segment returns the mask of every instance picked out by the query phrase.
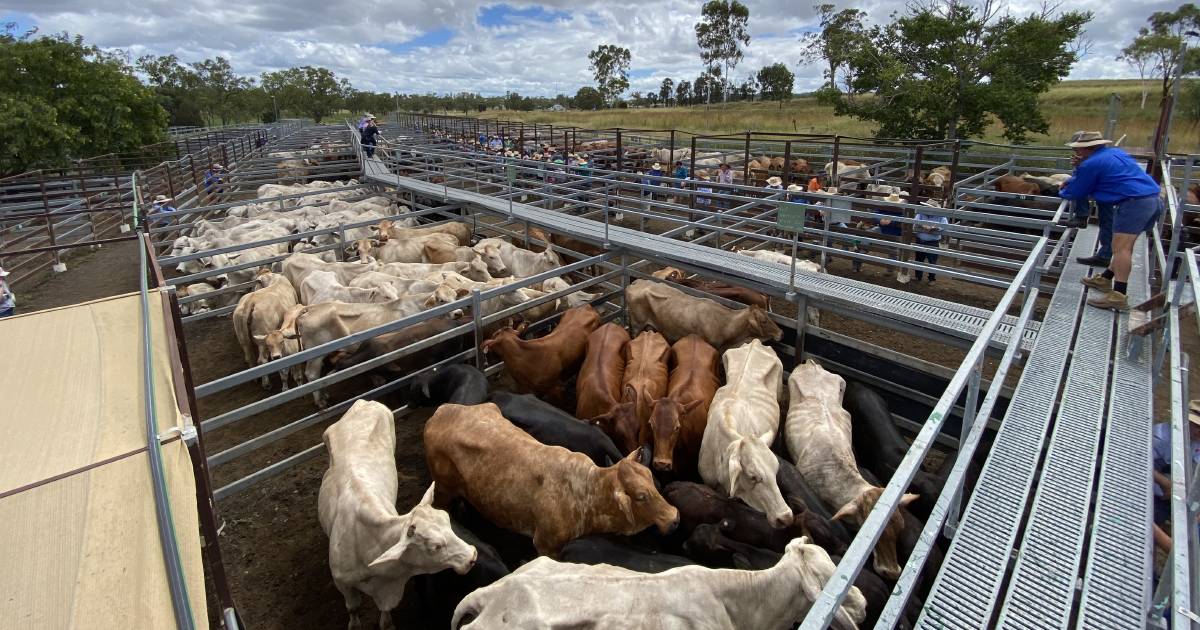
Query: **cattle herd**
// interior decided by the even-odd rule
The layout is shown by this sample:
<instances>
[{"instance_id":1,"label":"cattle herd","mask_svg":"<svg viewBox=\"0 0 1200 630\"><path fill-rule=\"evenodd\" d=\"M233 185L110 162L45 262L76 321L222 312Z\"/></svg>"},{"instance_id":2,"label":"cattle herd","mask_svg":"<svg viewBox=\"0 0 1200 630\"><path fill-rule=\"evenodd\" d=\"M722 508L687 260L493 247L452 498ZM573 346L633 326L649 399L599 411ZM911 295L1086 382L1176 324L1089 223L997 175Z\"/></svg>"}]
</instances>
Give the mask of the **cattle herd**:
<instances>
[{"instance_id":1,"label":"cattle herd","mask_svg":"<svg viewBox=\"0 0 1200 630\"><path fill-rule=\"evenodd\" d=\"M789 628L805 615L908 450L881 396L810 361L797 365L786 380L782 361L769 344L783 339L766 294L666 267L624 289L625 324L605 323L595 295L577 291L526 309L517 317L487 325L479 353L504 363L513 391L496 390L476 367L454 363L413 376L406 403L435 410L424 426L425 459L433 482L422 500L402 515L397 509L396 421L386 406L360 399L323 434L330 461L319 492L319 520L329 539L329 565L355 628L365 595L381 610L380 627L392 627L391 614L409 589L426 616L450 627L658 627ZM254 367L462 299L474 289L487 290L562 267L560 255L549 245L527 249L500 238L480 238L462 221L421 224L395 201L323 181L287 187L263 186L256 200L233 208L220 220L200 220L171 244L182 274L215 274L180 291L197 294L240 283L251 290L189 304L195 312L227 305L246 364ZM944 472L919 472L835 618L835 627L853 628L876 619L941 489ZM571 289L565 275L481 301L478 312L460 308L278 372L282 389L321 378L327 369L346 369L511 307ZM470 336L462 335L376 367L371 374L391 381L470 349ZM593 246L533 230L533 239L592 255ZM791 258L771 252L743 251L766 264L791 264ZM559 314L550 332L535 337L528 326ZM821 273L819 266L800 260L801 272ZM329 403L320 389L311 392L318 407ZM302 201L277 197L310 192ZM207 252L252 244L229 253Z\"/></svg>"},{"instance_id":2,"label":"cattle herd","mask_svg":"<svg viewBox=\"0 0 1200 630\"><path fill-rule=\"evenodd\" d=\"M804 616L880 495L907 448L882 398L867 387L845 381L811 359L796 366L785 381L783 362L767 343L780 340L781 331L758 305L734 311L651 279L633 281L625 293L630 329L604 319L590 304L568 308L550 333L526 339L521 328L501 327L482 346L487 354L503 360L515 391L494 390L482 371L459 363L418 375L406 402L436 409L423 428L425 459L433 482L422 500L406 514L398 512L394 417L384 404L360 399L324 433L331 462L318 497L320 521L329 538L329 563L337 586L356 628L364 594L381 610L380 627L387 627L409 584L425 615L453 628L641 627L790 628ZM836 614L834 628L856 628L877 618L941 488L941 473L921 473L880 537L872 558Z\"/></svg>"}]
</instances>

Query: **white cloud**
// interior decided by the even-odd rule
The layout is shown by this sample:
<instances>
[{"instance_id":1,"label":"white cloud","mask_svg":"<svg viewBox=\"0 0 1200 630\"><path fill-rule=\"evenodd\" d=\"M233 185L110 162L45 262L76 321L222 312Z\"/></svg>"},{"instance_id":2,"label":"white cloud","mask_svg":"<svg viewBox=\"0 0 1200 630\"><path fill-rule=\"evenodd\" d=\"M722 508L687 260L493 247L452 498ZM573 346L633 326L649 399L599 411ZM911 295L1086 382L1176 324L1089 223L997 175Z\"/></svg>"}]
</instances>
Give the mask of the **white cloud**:
<instances>
[{"instance_id":1,"label":"white cloud","mask_svg":"<svg viewBox=\"0 0 1200 630\"><path fill-rule=\"evenodd\" d=\"M572 93L591 82L586 53L600 43L614 43L631 48L635 76L630 90L655 90L664 77L693 80L701 70L693 29L702 3L697 0L570 2L563 0L532 3L516 0L501 6L487 0L368 0L350 5L322 0L245 0L233 4L208 0L180 3L150 0L131 11L127 3L114 0L10 0L9 14L38 25L42 32L68 31L101 46L128 50L132 55L173 53L188 62L218 55L228 58L238 72L250 75L294 65L322 65L351 80L356 87L379 91L424 92L474 91L490 95L512 90L525 94ZM739 81L763 66L782 61L797 74L796 90L812 89L821 83L819 66L799 66L800 46L797 31L815 24L813 7L805 2L771 0L747 3L751 10L751 43L733 77ZM1096 12L1088 33L1092 48L1074 69L1070 78L1109 78L1130 76L1130 70L1114 58L1152 11L1175 8L1172 2L1103 3L1098 0L1080 0L1068 8ZM879 22L904 6L901 0L877 0L854 4ZM1008 9L1017 15L1038 9L1033 0L1014 0ZM481 24L484 11L494 17L497 10L507 17L499 23Z\"/></svg>"}]
</instances>

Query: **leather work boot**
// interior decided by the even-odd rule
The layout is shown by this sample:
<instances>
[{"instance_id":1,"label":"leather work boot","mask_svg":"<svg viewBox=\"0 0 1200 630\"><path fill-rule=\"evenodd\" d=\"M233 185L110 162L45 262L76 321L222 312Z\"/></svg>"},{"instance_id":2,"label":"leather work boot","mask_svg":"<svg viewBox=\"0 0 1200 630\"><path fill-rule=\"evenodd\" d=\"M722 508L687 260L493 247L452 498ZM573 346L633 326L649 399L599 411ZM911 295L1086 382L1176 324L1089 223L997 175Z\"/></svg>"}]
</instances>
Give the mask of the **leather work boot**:
<instances>
[{"instance_id":1,"label":"leather work boot","mask_svg":"<svg viewBox=\"0 0 1200 630\"><path fill-rule=\"evenodd\" d=\"M1096 289L1102 291L1110 291L1112 288L1112 280L1099 275L1094 275L1081 279L1081 284L1093 289Z\"/></svg>"},{"instance_id":2,"label":"leather work boot","mask_svg":"<svg viewBox=\"0 0 1200 630\"><path fill-rule=\"evenodd\" d=\"M1087 300L1088 305L1103 309L1121 311L1129 310L1126 295L1112 290L1109 290L1103 293L1100 293Z\"/></svg>"},{"instance_id":3,"label":"leather work boot","mask_svg":"<svg viewBox=\"0 0 1200 630\"><path fill-rule=\"evenodd\" d=\"M1067 221L1066 226L1068 228L1086 228L1088 223L1088 219L1083 217L1072 217Z\"/></svg>"},{"instance_id":4,"label":"leather work boot","mask_svg":"<svg viewBox=\"0 0 1200 630\"><path fill-rule=\"evenodd\" d=\"M1077 257L1077 263L1093 266L1106 267L1110 264L1110 260L1098 257L1099 256L1092 256L1088 257Z\"/></svg>"}]
</instances>

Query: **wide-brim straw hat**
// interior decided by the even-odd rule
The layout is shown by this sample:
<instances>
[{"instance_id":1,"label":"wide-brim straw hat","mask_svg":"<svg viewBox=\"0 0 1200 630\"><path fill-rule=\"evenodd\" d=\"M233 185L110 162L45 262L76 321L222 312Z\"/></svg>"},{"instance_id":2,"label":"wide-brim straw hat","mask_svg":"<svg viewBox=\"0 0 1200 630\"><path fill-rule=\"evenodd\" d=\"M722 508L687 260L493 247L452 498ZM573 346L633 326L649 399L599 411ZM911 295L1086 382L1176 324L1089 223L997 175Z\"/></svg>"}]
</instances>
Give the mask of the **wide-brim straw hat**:
<instances>
[{"instance_id":1,"label":"wide-brim straw hat","mask_svg":"<svg viewBox=\"0 0 1200 630\"><path fill-rule=\"evenodd\" d=\"M4 277L10 275L10 272L7 271L0 267L0 277Z\"/></svg>"},{"instance_id":2,"label":"wide-brim straw hat","mask_svg":"<svg viewBox=\"0 0 1200 630\"><path fill-rule=\"evenodd\" d=\"M1112 140L1104 138L1102 133L1095 131L1079 131L1074 134L1066 145L1071 148L1083 148L1103 145L1112 144Z\"/></svg>"},{"instance_id":3,"label":"wide-brim straw hat","mask_svg":"<svg viewBox=\"0 0 1200 630\"><path fill-rule=\"evenodd\" d=\"M943 209L943 206L935 200L926 200L919 203L932 208Z\"/></svg>"},{"instance_id":4,"label":"wide-brim straw hat","mask_svg":"<svg viewBox=\"0 0 1200 630\"><path fill-rule=\"evenodd\" d=\"M160 203L174 200L172 199L174 198L159 194L152 201L156 203Z\"/></svg>"},{"instance_id":5,"label":"wide-brim straw hat","mask_svg":"<svg viewBox=\"0 0 1200 630\"><path fill-rule=\"evenodd\" d=\"M802 187L796 184L790 184L787 188L788 191L793 192L803 192L804 190Z\"/></svg>"},{"instance_id":6,"label":"wide-brim straw hat","mask_svg":"<svg viewBox=\"0 0 1200 630\"><path fill-rule=\"evenodd\" d=\"M217 170L224 170L225 167L223 165L214 163L212 166L212 169Z\"/></svg>"},{"instance_id":7,"label":"wide-brim straw hat","mask_svg":"<svg viewBox=\"0 0 1200 630\"><path fill-rule=\"evenodd\" d=\"M776 176L772 176L767 179L768 185L777 186L782 184L782 179Z\"/></svg>"},{"instance_id":8,"label":"wide-brim straw hat","mask_svg":"<svg viewBox=\"0 0 1200 630\"><path fill-rule=\"evenodd\" d=\"M905 200L897 193L893 192L883 199L885 201L897 203L901 203Z\"/></svg>"},{"instance_id":9,"label":"wide-brim straw hat","mask_svg":"<svg viewBox=\"0 0 1200 630\"><path fill-rule=\"evenodd\" d=\"M661 170L661 164L658 162L656 162L652 164L652 170Z\"/></svg>"}]
</instances>

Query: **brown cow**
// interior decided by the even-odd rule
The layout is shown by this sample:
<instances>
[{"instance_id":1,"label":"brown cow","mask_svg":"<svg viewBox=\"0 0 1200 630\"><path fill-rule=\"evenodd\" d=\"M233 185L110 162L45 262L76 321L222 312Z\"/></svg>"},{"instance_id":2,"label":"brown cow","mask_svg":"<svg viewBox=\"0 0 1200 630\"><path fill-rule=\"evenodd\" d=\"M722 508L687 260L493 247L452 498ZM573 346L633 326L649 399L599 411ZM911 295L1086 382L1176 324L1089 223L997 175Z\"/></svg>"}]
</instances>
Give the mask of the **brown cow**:
<instances>
[{"instance_id":1,"label":"brown cow","mask_svg":"<svg viewBox=\"0 0 1200 630\"><path fill-rule=\"evenodd\" d=\"M644 331L637 335L628 346L628 361L625 366L624 379L625 392L632 388L637 425L638 444L647 444L651 439L649 420L654 401L666 394L669 374L668 365L670 346L662 335L656 332Z\"/></svg>"},{"instance_id":2,"label":"brown cow","mask_svg":"<svg viewBox=\"0 0 1200 630\"><path fill-rule=\"evenodd\" d=\"M520 393L532 393L547 399L552 403L561 404L566 396L564 381L577 371L586 351L588 335L599 326L599 313L589 305L570 309L565 312L560 323L550 334L538 339L524 340L519 337L528 325L524 323L517 329L505 328L498 331L482 344L481 348L485 353L494 352L504 361L517 386Z\"/></svg>"},{"instance_id":3,"label":"brown cow","mask_svg":"<svg viewBox=\"0 0 1200 630\"><path fill-rule=\"evenodd\" d=\"M806 174L810 172L810 167L808 162L803 159L797 158L792 161L792 172L798 174Z\"/></svg>"},{"instance_id":4,"label":"brown cow","mask_svg":"<svg viewBox=\"0 0 1200 630\"><path fill-rule=\"evenodd\" d=\"M1011 175L1004 175L993 181L992 184L997 191L1006 193L1028 195L1037 195L1041 194L1041 188L1035 183L1027 181L1023 178Z\"/></svg>"},{"instance_id":5,"label":"brown cow","mask_svg":"<svg viewBox=\"0 0 1200 630\"><path fill-rule=\"evenodd\" d=\"M678 511L667 503L655 487L650 471L637 462L637 450L613 466L599 468L585 455L561 447L543 445L503 417L495 403L474 406L443 404L427 422L423 433L426 457L435 486L435 504L444 507L460 496L496 525L531 537L539 554L555 556L569 540L593 533L635 534L652 525L667 534L678 525Z\"/></svg>"},{"instance_id":6,"label":"brown cow","mask_svg":"<svg viewBox=\"0 0 1200 630\"><path fill-rule=\"evenodd\" d=\"M577 379L576 392L577 399L576 416L600 427L624 452L628 452L638 445L638 429L633 398L631 389L629 400L622 400L625 367L628 359L629 333L622 327L613 323L608 323L589 334L586 356Z\"/></svg>"},{"instance_id":7,"label":"brown cow","mask_svg":"<svg viewBox=\"0 0 1200 630\"><path fill-rule=\"evenodd\" d=\"M706 298L696 298L665 284L648 280L637 280L626 289L627 308L632 330L641 330L647 325L652 326L670 341L676 341L690 334L697 334L719 350L728 349L755 338L779 341L782 337L782 331L764 310L754 306L739 310L731 309Z\"/></svg>"},{"instance_id":8,"label":"brown cow","mask_svg":"<svg viewBox=\"0 0 1200 630\"><path fill-rule=\"evenodd\" d=\"M701 443L707 421L709 407L719 385L719 373L720 356L714 348L696 335L690 335L673 344L671 351L671 368L667 395L655 401L649 425L653 442L653 468L660 471L675 471L679 477L695 476Z\"/></svg>"},{"instance_id":9,"label":"brown cow","mask_svg":"<svg viewBox=\"0 0 1200 630\"><path fill-rule=\"evenodd\" d=\"M746 288L707 278L687 278L682 271L673 267L666 267L652 273L653 277L670 281L683 286L700 290L727 299L745 304L749 306L757 306L765 310L770 308L770 299L766 294Z\"/></svg>"}]
</instances>

